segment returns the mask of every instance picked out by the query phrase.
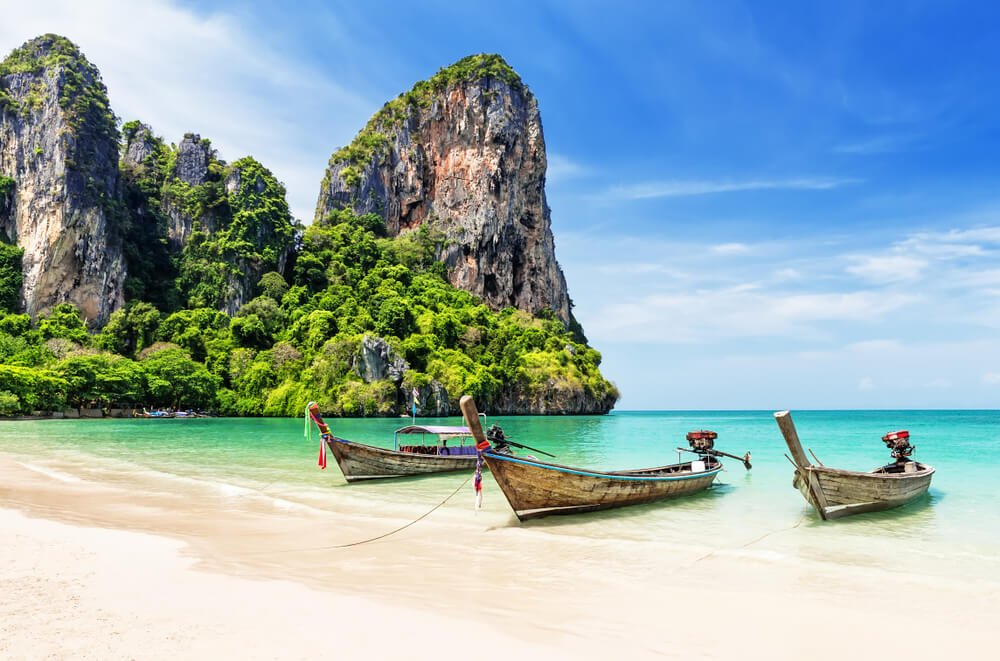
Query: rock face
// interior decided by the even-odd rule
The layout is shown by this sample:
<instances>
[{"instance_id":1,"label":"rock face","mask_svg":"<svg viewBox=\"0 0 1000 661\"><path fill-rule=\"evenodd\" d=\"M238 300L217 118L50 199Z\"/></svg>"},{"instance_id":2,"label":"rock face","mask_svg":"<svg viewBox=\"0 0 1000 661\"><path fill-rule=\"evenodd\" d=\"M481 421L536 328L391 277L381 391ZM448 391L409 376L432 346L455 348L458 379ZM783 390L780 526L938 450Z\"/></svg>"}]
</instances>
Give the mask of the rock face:
<instances>
[{"instance_id":1,"label":"rock face","mask_svg":"<svg viewBox=\"0 0 1000 661\"><path fill-rule=\"evenodd\" d=\"M294 249L294 229L283 186L271 172L250 156L228 165L219 159L209 140L187 133L176 147L166 144L146 125L136 121L123 125L125 142L121 164L123 198L133 221L126 247L131 281L130 293L155 301L158 290L148 284L154 281L164 282L178 275L182 278L176 290L180 305L217 308L231 316L259 293L259 280L268 271L283 272ZM166 258L152 259L161 247L165 249ZM149 267L154 260L159 266L154 270ZM135 285L138 279L146 286Z\"/></svg>"},{"instance_id":2,"label":"rock face","mask_svg":"<svg viewBox=\"0 0 1000 661\"><path fill-rule=\"evenodd\" d=\"M209 143L196 134L186 134L177 147L173 177L191 189L209 184L209 163L216 158ZM195 220L190 211L178 200L168 196L163 203L164 211L171 221L168 230L169 243L175 251L179 251L190 237ZM198 216L197 221L203 230L210 233L214 232L218 226L217 211L213 209L206 209Z\"/></svg>"},{"instance_id":3,"label":"rock face","mask_svg":"<svg viewBox=\"0 0 1000 661\"><path fill-rule=\"evenodd\" d=\"M572 316L564 276L555 258L550 216L544 190L547 161L537 102L510 67L497 55L478 55L463 59L385 106L350 145L334 154L323 182L317 204L316 219L321 220L332 210L350 207L357 213L380 214L391 237L425 224L443 236L438 257L447 264L451 283L480 297L493 308L515 307L536 314L547 308L568 325Z\"/></svg>"},{"instance_id":4,"label":"rock face","mask_svg":"<svg viewBox=\"0 0 1000 661\"><path fill-rule=\"evenodd\" d=\"M356 358L354 368L357 373L367 384L385 378L399 385L408 366L405 360L395 354L384 339L367 335L362 338L360 351Z\"/></svg>"},{"instance_id":5,"label":"rock face","mask_svg":"<svg viewBox=\"0 0 1000 661\"><path fill-rule=\"evenodd\" d=\"M599 399L578 388L571 387L567 384L553 380L540 389L530 392L522 388L510 388L501 393L494 402L495 414L500 415L579 415L606 414L612 410L617 400L617 392L609 392Z\"/></svg>"},{"instance_id":6,"label":"rock face","mask_svg":"<svg viewBox=\"0 0 1000 661\"><path fill-rule=\"evenodd\" d=\"M118 153L117 132L99 73L69 40L52 35L36 38L13 52L0 66L0 174L14 180L12 201L0 216L0 227L12 241L24 248L22 301L24 309L34 316L46 312L61 301L75 304L93 326L101 326L112 312L123 304L124 261L119 231L113 216L116 187Z\"/></svg>"},{"instance_id":7,"label":"rock face","mask_svg":"<svg viewBox=\"0 0 1000 661\"><path fill-rule=\"evenodd\" d=\"M124 152L121 156L122 165L132 168L137 168L143 166L147 158L154 154L159 141L155 136L150 126L139 122L134 131L126 137Z\"/></svg>"},{"instance_id":8,"label":"rock face","mask_svg":"<svg viewBox=\"0 0 1000 661\"><path fill-rule=\"evenodd\" d=\"M289 258L294 250L294 230L284 187L272 173L251 157L244 157L226 168L224 178L225 213L214 214L206 213L202 216L202 229L211 236L242 240L251 250L226 255L235 267L227 277L226 295L220 309L231 315L260 292L259 282L264 273L271 271L284 272Z\"/></svg>"}]
</instances>

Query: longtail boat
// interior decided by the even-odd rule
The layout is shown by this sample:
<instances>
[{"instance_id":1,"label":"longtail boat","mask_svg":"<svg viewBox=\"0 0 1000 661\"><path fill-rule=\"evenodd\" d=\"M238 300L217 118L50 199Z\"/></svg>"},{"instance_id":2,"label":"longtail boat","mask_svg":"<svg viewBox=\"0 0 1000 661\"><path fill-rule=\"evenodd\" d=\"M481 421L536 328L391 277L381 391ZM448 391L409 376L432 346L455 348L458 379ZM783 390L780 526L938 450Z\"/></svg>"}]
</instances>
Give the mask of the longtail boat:
<instances>
[{"instance_id":1,"label":"longtail boat","mask_svg":"<svg viewBox=\"0 0 1000 661\"><path fill-rule=\"evenodd\" d=\"M789 459L795 467L793 486L799 490L807 502L814 507L823 520L833 519L860 513L884 510L904 505L927 493L935 468L913 460L909 457L916 448L909 443L909 431L890 432L881 438L890 450L894 462L867 472L851 471L826 467L810 452L818 464L811 463L804 452L789 411L781 411L774 414L791 455Z\"/></svg>"},{"instance_id":2,"label":"longtail boat","mask_svg":"<svg viewBox=\"0 0 1000 661\"><path fill-rule=\"evenodd\" d=\"M474 469L477 459L477 452L468 428L456 426L439 426L409 425L396 430L393 439L393 450L347 440L334 436L324 421L315 402L309 404L308 415L320 430L321 447L320 454L320 466L325 468L325 450L329 449L337 462L347 482L410 476Z\"/></svg>"},{"instance_id":3,"label":"longtail boat","mask_svg":"<svg viewBox=\"0 0 1000 661\"><path fill-rule=\"evenodd\" d=\"M482 452L482 456L519 520L525 520L556 514L578 513L652 502L662 499L694 493L708 488L722 469L722 465L715 456L705 455L694 461L652 468L614 471L600 471L555 464L527 457L517 457L504 453L506 443L502 433L495 425L488 437L483 431L475 404L470 396L463 396L460 403L466 423Z\"/></svg>"}]
</instances>

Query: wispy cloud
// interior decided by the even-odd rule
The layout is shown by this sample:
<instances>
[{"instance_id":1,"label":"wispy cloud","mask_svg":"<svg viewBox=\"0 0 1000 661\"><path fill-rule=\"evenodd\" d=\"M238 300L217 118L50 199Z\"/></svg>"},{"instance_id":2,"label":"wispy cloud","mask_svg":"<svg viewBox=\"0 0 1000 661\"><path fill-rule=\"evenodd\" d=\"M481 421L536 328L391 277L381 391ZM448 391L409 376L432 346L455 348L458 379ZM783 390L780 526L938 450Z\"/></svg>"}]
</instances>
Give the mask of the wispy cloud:
<instances>
[{"instance_id":1,"label":"wispy cloud","mask_svg":"<svg viewBox=\"0 0 1000 661\"><path fill-rule=\"evenodd\" d=\"M856 141L842 143L835 146L832 150L836 153L856 155L868 155L901 152L914 145L915 137L908 135L882 135Z\"/></svg>"},{"instance_id":2,"label":"wispy cloud","mask_svg":"<svg viewBox=\"0 0 1000 661\"><path fill-rule=\"evenodd\" d=\"M902 255L895 254L860 258L856 263L847 267L847 271L868 281L879 283L904 282L918 279L928 264L928 260Z\"/></svg>"},{"instance_id":3,"label":"wispy cloud","mask_svg":"<svg viewBox=\"0 0 1000 661\"><path fill-rule=\"evenodd\" d=\"M718 255L730 255L745 254L750 251L750 247L744 243L730 242L731 243L726 243L715 245L710 248L711 252Z\"/></svg>"},{"instance_id":4,"label":"wispy cloud","mask_svg":"<svg viewBox=\"0 0 1000 661\"><path fill-rule=\"evenodd\" d=\"M591 173L591 169L583 164L573 160L566 156L557 153L549 152L547 155L547 173L546 178L548 183L555 183L587 176Z\"/></svg>"},{"instance_id":5,"label":"wispy cloud","mask_svg":"<svg viewBox=\"0 0 1000 661\"><path fill-rule=\"evenodd\" d=\"M860 179L827 177L796 177L783 179L715 180L671 180L648 182L625 186L616 186L609 189L608 195L618 199L635 200L656 198L695 196L738 192L772 190L828 190L851 184L860 183Z\"/></svg>"},{"instance_id":6,"label":"wispy cloud","mask_svg":"<svg viewBox=\"0 0 1000 661\"><path fill-rule=\"evenodd\" d=\"M768 291L753 282L735 287L653 294L607 305L596 317L586 320L589 335L609 341L629 341L664 344L704 343L739 338L810 337L814 339L828 335L825 325L831 322L873 324L917 300L915 296L901 293L861 292L796 294Z\"/></svg>"},{"instance_id":7,"label":"wispy cloud","mask_svg":"<svg viewBox=\"0 0 1000 661\"><path fill-rule=\"evenodd\" d=\"M861 378L858 383L857 388L860 391L870 391L874 390L875 386L874 381L871 377L867 376Z\"/></svg>"}]
</instances>

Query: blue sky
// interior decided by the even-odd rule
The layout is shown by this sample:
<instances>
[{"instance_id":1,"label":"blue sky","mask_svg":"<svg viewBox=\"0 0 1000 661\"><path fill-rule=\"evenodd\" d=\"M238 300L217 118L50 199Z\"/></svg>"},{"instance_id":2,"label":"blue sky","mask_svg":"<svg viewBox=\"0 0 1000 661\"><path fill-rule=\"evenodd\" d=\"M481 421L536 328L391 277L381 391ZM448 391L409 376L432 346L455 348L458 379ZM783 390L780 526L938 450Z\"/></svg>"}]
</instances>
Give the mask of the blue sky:
<instances>
[{"instance_id":1,"label":"blue sky","mask_svg":"<svg viewBox=\"0 0 1000 661\"><path fill-rule=\"evenodd\" d=\"M48 0L4 3L0 50L7 51L38 33L59 32L74 40L101 69L117 115L147 121L170 142L190 130L209 137L228 161L253 153L286 183L295 214L309 220L326 160L387 100L468 53L500 52L520 74L539 100L549 157L548 193L559 260L588 338L605 355L603 370L623 391L619 409L830 408L997 408L1000 398L1000 7L991 3L599 2L301 2L132 2Z\"/></svg>"}]
</instances>

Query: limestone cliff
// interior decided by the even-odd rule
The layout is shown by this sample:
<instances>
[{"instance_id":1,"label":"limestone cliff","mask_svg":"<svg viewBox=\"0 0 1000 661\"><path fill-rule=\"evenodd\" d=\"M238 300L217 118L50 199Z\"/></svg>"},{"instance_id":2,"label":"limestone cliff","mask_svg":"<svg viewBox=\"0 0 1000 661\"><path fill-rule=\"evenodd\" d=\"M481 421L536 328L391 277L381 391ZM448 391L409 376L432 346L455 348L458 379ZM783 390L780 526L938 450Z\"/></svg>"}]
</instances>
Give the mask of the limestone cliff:
<instances>
[{"instance_id":1,"label":"limestone cliff","mask_svg":"<svg viewBox=\"0 0 1000 661\"><path fill-rule=\"evenodd\" d=\"M259 293L259 280L268 271L283 272L293 248L294 228L282 184L254 158L246 157L230 165L219 159L209 140L195 134L186 134L177 146L167 145L146 125L133 120L122 127L125 140L121 165L124 197L132 220L127 245L129 252L129 293L136 298L158 302L164 310L179 307L212 307L232 315ZM170 295L160 301L165 291Z\"/></svg>"},{"instance_id":2,"label":"limestone cliff","mask_svg":"<svg viewBox=\"0 0 1000 661\"><path fill-rule=\"evenodd\" d=\"M572 319L565 278L555 258L549 213L544 188L547 159L537 101L515 73L498 55L477 55L463 59L389 103L374 116L352 144L334 153L322 184L315 217L320 220L333 210L348 207L359 213L379 213L391 237L425 224L444 236L438 257L447 264L450 282L481 297L493 308L515 307L536 314L548 308L567 325Z\"/></svg>"},{"instance_id":3,"label":"limestone cliff","mask_svg":"<svg viewBox=\"0 0 1000 661\"><path fill-rule=\"evenodd\" d=\"M70 41L52 34L31 40L11 53L0 65L0 175L13 179L13 190L4 212L0 212L0 230L24 249L22 301L25 310L33 315L46 312L54 305L65 301L76 305L92 325L103 325L110 313L122 305L125 272L120 235L115 219L118 149L118 132L99 73Z\"/></svg>"}]
</instances>

